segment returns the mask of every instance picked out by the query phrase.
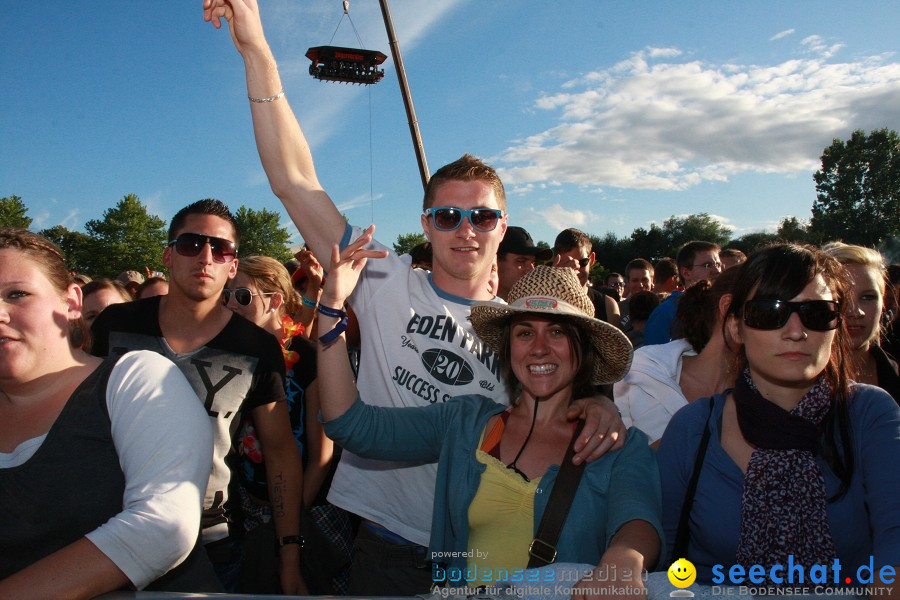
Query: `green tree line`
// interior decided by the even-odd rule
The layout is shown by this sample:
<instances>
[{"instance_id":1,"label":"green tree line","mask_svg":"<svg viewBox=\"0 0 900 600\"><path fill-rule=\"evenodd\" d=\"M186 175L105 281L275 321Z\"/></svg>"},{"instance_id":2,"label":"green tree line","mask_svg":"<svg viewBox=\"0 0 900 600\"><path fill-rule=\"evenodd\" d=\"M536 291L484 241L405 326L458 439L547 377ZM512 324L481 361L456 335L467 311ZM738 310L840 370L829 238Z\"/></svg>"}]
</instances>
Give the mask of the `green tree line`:
<instances>
[{"instance_id":1,"label":"green tree line","mask_svg":"<svg viewBox=\"0 0 900 600\"><path fill-rule=\"evenodd\" d=\"M127 194L113 207L104 211L102 218L89 220L84 225L84 232L71 230L64 226L57 225L38 231L62 249L70 269L94 277L114 277L125 270L152 271L163 271L162 254L167 242L167 222L158 216L149 214L147 208L135 194ZM286 228L280 225L278 213L264 209L257 211L242 205L234 215L241 232L240 256L266 255L282 262L289 259L290 235ZM18 227L30 229L34 220L27 215L28 208L20 196L0 197L0 227Z\"/></svg>"},{"instance_id":2,"label":"green tree line","mask_svg":"<svg viewBox=\"0 0 900 600\"><path fill-rule=\"evenodd\" d=\"M821 168L814 173L816 196L808 222L792 216L782 220L775 233L755 232L732 239L731 231L705 212L684 217L671 216L659 225L636 229L628 236L620 237L612 233L591 236L598 261L595 274L623 270L629 260L640 257L653 261L666 256L673 257L682 244L695 238L750 252L760 245L779 240L815 244L836 240L872 247L883 245L897 246L900 235L900 134L885 128L867 133L857 129L847 141L835 138L821 155ZM90 220L84 226L84 233L59 225L39 231L63 248L72 269L95 276L114 276L123 270L138 269L162 270L161 258L166 239L165 221L151 214L135 194L128 194L99 218ZM282 261L288 259L289 233L280 225L277 213L264 209L258 212L242 205L235 214L242 232L241 257L260 253ZM13 195L0 199L0 226L32 227L32 220L21 197ZM399 235L394 249L402 253L425 239L420 232Z\"/></svg>"}]
</instances>

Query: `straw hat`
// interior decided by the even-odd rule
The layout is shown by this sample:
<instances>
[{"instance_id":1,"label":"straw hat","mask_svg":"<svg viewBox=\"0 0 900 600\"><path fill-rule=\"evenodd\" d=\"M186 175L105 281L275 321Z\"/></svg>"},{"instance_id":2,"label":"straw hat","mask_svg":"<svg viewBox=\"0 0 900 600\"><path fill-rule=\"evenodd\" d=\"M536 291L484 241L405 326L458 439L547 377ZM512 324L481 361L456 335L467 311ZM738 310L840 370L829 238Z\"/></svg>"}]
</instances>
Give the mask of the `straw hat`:
<instances>
[{"instance_id":1,"label":"straw hat","mask_svg":"<svg viewBox=\"0 0 900 600\"><path fill-rule=\"evenodd\" d=\"M501 302L477 302L472 305L469 319L479 337L495 352L499 352L502 343L503 327L512 315L519 313L529 313L567 316L589 332L593 350L597 357L591 382L595 384L613 383L623 378L631 364L633 353L632 344L619 329L594 317L594 306L580 282L574 270L567 268L537 266L534 270L520 278L513 286L508 295L508 305Z\"/></svg>"}]
</instances>

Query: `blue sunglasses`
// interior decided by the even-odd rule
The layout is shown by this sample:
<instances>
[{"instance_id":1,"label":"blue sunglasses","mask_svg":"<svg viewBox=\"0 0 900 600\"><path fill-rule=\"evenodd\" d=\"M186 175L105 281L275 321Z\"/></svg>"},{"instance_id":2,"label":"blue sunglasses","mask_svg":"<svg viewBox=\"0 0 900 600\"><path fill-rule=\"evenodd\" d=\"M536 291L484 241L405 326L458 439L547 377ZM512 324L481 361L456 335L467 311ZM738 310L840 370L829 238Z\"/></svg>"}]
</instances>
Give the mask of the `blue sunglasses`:
<instances>
[{"instance_id":1,"label":"blue sunglasses","mask_svg":"<svg viewBox=\"0 0 900 600\"><path fill-rule=\"evenodd\" d=\"M447 231L455 230L461 225L463 218L467 218L474 229L480 232L488 232L494 230L503 214L503 210L486 208L479 208L468 210L452 207L432 207L424 211L424 215L432 217L434 225L438 230Z\"/></svg>"}]
</instances>

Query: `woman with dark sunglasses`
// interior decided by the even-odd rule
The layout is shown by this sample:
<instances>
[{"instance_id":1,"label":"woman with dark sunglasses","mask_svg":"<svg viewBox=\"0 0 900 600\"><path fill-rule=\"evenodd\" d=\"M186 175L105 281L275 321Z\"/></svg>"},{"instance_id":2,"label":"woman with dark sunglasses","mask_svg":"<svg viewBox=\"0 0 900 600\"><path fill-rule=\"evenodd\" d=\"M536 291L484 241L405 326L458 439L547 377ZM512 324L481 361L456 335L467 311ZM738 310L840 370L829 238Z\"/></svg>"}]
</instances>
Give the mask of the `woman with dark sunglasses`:
<instances>
[{"instance_id":1,"label":"woman with dark sunglasses","mask_svg":"<svg viewBox=\"0 0 900 600\"><path fill-rule=\"evenodd\" d=\"M749 584L728 578L732 565L742 565L745 577L755 565L763 586L797 586L809 583L814 565L829 566L826 586L854 584L858 588L858 567L873 562L876 575L882 566L900 564L900 414L897 404L883 390L850 380L847 333L842 321L842 309L849 297L845 271L836 260L815 248L776 244L759 251L740 267L724 325L733 339L741 343L743 367L732 390L689 404L673 417L663 437L658 455L664 502L664 523L671 561L684 556L696 566L698 583ZM787 564L800 565L806 577L804 583L788 577ZM830 569L839 560L840 572Z\"/></svg>"},{"instance_id":2,"label":"woman with dark sunglasses","mask_svg":"<svg viewBox=\"0 0 900 600\"><path fill-rule=\"evenodd\" d=\"M302 492L304 509L314 509L317 517L327 512L349 529L348 517L326 503L325 498L333 455L333 443L325 435L317 417L319 410L319 397L316 379L316 353L314 345L303 334L303 327L295 323L290 316L298 311L302 297L293 287L289 273L283 265L271 257L249 256L239 262L236 276L223 292L223 300L228 308L274 335L281 343L286 368L285 387L292 430L300 450L304 470ZM239 491L244 517L246 563L242 591L250 593L279 593L277 543L271 515L263 456L265 449L258 440L252 415L247 414L242 418L239 435L238 453L242 460L242 484ZM341 566L303 569L304 580L312 594L334 593L329 576L320 577L326 570L332 574ZM308 567L312 558L321 551L309 541L301 555L301 566ZM305 518L313 519L308 512Z\"/></svg>"}]
</instances>

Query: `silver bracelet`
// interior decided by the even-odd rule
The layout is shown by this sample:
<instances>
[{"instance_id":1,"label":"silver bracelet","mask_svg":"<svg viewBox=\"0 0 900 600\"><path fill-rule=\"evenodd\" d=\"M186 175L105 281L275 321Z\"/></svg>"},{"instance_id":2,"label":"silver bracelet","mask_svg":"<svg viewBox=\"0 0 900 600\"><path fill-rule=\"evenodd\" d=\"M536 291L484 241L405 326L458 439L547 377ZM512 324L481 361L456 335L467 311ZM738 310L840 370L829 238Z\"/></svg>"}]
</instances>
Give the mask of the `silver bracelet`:
<instances>
[{"instance_id":1,"label":"silver bracelet","mask_svg":"<svg viewBox=\"0 0 900 600\"><path fill-rule=\"evenodd\" d=\"M257 103L265 103L272 102L284 96L284 90L275 95L270 97L260 98L255 98L248 95L248 99L252 102Z\"/></svg>"}]
</instances>

